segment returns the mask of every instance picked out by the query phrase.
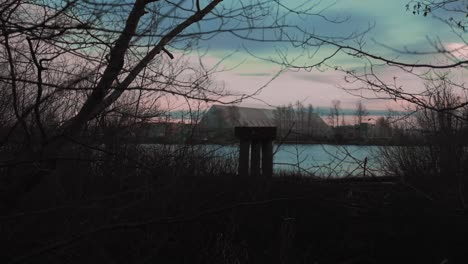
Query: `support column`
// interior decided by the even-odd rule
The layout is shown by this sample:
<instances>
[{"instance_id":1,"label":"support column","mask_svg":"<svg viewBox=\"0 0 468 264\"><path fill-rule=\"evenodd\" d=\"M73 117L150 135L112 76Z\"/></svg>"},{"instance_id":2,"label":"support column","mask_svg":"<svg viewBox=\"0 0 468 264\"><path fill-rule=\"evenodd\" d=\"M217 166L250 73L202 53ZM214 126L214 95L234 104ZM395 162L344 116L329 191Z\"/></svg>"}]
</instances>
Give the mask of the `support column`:
<instances>
[{"instance_id":1,"label":"support column","mask_svg":"<svg viewBox=\"0 0 468 264\"><path fill-rule=\"evenodd\" d=\"M273 173L273 141L271 140L264 140L262 143L262 168L263 176L266 180L267 179L271 178Z\"/></svg>"},{"instance_id":2,"label":"support column","mask_svg":"<svg viewBox=\"0 0 468 264\"><path fill-rule=\"evenodd\" d=\"M260 180L264 180L272 177L273 171L273 141L276 137L276 127L235 127L235 136L240 139L239 162L238 172L241 177L248 177L249 175Z\"/></svg>"},{"instance_id":3,"label":"support column","mask_svg":"<svg viewBox=\"0 0 468 264\"><path fill-rule=\"evenodd\" d=\"M239 161L238 168L238 172L241 177L248 177L249 173L250 150L250 141L245 139L241 139L240 142Z\"/></svg>"},{"instance_id":4,"label":"support column","mask_svg":"<svg viewBox=\"0 0 468 264\"><path fill-rule=\"evenodd\" d=\"M252 142L251 159L251 176L256 177L258 177L260 174L261 170L260 165L261 167L261 143L259 140L255 140Z\"/></svg>"}]
</instances>

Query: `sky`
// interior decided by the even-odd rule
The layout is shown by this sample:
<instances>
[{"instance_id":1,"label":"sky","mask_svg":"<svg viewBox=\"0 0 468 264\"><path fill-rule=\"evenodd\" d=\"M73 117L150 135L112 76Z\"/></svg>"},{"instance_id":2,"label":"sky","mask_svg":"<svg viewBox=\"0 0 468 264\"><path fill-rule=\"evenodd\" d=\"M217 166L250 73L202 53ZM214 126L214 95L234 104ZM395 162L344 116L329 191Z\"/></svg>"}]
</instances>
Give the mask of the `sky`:
<instances>
[{"instance_id":1,"label":"sky","mask_svg":"<svg viewBox=\"0 0 468 264\"><path fill-rule=\"evenodd\" d=\"M310 59L304 50L291 48L281 44L243 41L229 34L222 34L199 45L207 51L202 61L208 65L213 65L222 60L218 69L231 69L214 74L214 81L235 93L250 93L262 89L257 95L243 101L241 105L258 107L282 105L299 101L306 105L311 104L317 107L329 107L334 99L340 100L343 108L352 109L360 99L369 109L382 110L403 110L400 102L392 100L366 100L348 93L342 87L352 87L344 81L344 73L323 68L320 70L314 69L310 71L289 69L276 76L282 67L265 59L278 57L278 50L287 53L289 58L297 58L296 64L312 64L331 53L332 49L326 47ZM406 9L407 0L339 0L331 6L329 1L324 1L319 7L329 6L322 14L332 18L347 18L344 23L335 24L326 22L319 18L303 21L294 19L287 22L299 25L317 33L338 36L364 30L371 25L372 29L364 35L365 51L404 61L415 61L440 62L431 55L417 57L398 53L388 48L422 51L429 51L433 49L428 40L440 39L443 46L450 49L463 48L455 55L468 58L468 50L456 35L452 33L447 25L432 16L414 15ZM414 76L405 75L393 69L382 68L382 76L391 80L396 76L405 89L416 89L424 84ZM352 69L361 66L360 62L340 52L328 63ZM293 6L298 4L295 0L281 2ZM251 54L261 58L255 58Z\"/></svg>"}]
</instances>

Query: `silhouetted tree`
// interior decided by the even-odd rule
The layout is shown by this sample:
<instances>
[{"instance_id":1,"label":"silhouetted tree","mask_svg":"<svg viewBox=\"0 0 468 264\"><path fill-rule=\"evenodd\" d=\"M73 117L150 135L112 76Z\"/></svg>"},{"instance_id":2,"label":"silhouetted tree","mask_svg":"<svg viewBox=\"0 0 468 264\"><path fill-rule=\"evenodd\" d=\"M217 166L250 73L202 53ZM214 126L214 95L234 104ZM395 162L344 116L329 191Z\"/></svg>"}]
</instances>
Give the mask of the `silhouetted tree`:
<instances>
[{"instance_id":1,"label":"silhouetted tree","mask_svg":"<svg viewBox=\"0 0 468 264\"><path fill-rule=\"evenodd\" d=\"M363 102L359 101L356 104L356 108L354 113L356 124L359 125L363 122L366 116L368 116L369 113L366 108L362 103Z\"/></svg>"},{"instance_id":2,"label":"silhouetted tree","mask_svg":"<svg viewBox=\"0 0 468 264\"><path fill-rule=\"evenodd\" d=\"M452 106L459 105L461 100L468 100L454 93L449 82L442 80L431 80L425 84L428 93L426 97L422 98L429 107L416 106L414 115L416 123L409 130L415 136L424 140L423 145L419 146L410 146L388 147L382 148L382 160L387 170L400 176L406 181L434 194L438 193L439 197L448 199L452 196L460 198L462 205L466 206L464 200L468 197L465 190L468 182L466 162L468 158L466 147L468 143L466 139L467 127L467 120L458 117L466 115L467 108L458 108L452 109ZM388 129L389 125L385 119L379 119L376 125L379 129Z\"/></svg>"},{"instance_id":3,"label":"silhouetted tree","mask_svg":"<svg viewBox=\"0 0 468 264\"><path fill-rule=\"evenodd\" d=\"M312 133L312 128L314 112L314 109L312 105L313 104L309 104L307 108L307 134L310 136Z\"/></svg>"},{"instance_id":4,"label":"silhouetted tree","mask_svg":"<svg viewBox=\"0 0 468 264\"><path fill-rule=\"evenodd\" d=\"M339 126L339 121L341 114L341 101L339 100L332 100L332 104L329 111L329 115L328 117L330 122L333 127Z\"/></svg>"},{"instance_id":5,"label":"silhouetted tree","mask_svg":"<svg viewBox=\"0 0 468 264\"><path fill-rule=\"evenodd\" d=\"M222 0L177 2L151 0L115 1L42 0L38 1L7 0L0 3L0 65L7 70L0 73L0 82L10 89L11 107L16 127L21 127L26 140L35 144L34 148L25 149L5 166L11 167L8 178L5 196L14 200L41 182L42 177L54 171L57 160L63 150L77 142L90 125L111 109L116 113L119 102L126 94L139 93L131 109L141 109L143 98L157 98L161 95L187 100L219 101L230 93L221 86L214 85L209 78L216 68L205 67L201 62L185 56L198 48L200 41L211 39L220 34L230 35L238 39L261 42L297 43L311 34L305 29L288 24L288 17L293 16L303 19L320 16L331 22L338 23L343 20L325 18L314 4L306 2L297 9L276 1L234 1L226 3ZM52 105L57 119L55 129L47 129L44 112ZM245 99L249 94L241 94L226 100L231 102ZM343 40L341 36L326 38L331 41ZM295 39L284 33L298 33Z\"/></svg>"},{"instance_id":6,"label":"silhouetted tree","mask_svg":"<svg viewBox=\"0 0 468 264\"><path fill-rule=\"evenodd\" d=\"M381 137L390 137L391 135L391 125L388 119L384 117L378 117L375 122L375 127L376 135L374 136Z\"/></svg>"}]
</instances>

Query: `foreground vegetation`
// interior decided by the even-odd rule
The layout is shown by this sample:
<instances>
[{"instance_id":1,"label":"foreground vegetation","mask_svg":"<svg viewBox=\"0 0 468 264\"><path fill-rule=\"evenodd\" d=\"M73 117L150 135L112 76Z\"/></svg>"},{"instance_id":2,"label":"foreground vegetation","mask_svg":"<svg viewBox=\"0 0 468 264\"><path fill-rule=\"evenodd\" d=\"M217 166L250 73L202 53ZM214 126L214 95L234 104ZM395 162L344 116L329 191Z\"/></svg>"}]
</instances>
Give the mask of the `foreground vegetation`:
<instances>
[{"instance_id":1,"label":"foreground vegetation","mask_svg":"<svg viewBox=\"0 0 468 264\"><path fill-rule=\"evenodd\" d=\"M218 151L193 145L154 145L123 144L119 134L111 131L105 122L130 125L127 119L103 117L99 122L91 123L79 138L67 138L68 144L51 162L34 140L5 140L0 146L1 206L0 225L1 263L149 263L153 262L188 263L464 263L468 261L465 251L468 245L467 191L468 157L466 135L466 108L450 110L450 101L459 99L443 88L428 101L436 103L429 107L419 109L413 124L424 131L421 137L425 144L414 146L381 146L380 161L388 177L321 179L308 175L302 175L299 169L293 174L283 173L263 182L253 179L243 179L237 176L237 157L220 155ZM24 182L17 182L18 175L28 176ZM31 159L28 153L39 153ZM32 139L38 134L30 133Z\"/></svg>"},{"instance_id":2,"label":"foreground vegetation","mask_svg":"<svg viewBox=\"0 0 468 264\"><path fill-rule=\"evenodd\" d=\"M406 8L414 14L432 15L445 22L461 43L462 48L444 47L453 40L428 41L433 50L404 50L417 57L399 59L364 47L367 32L372 26L341 35L342 31L316 32L314 26L327 30L323 23L339 24L347 21L330 17L314 2L288 6L278 1L184 1L180 2L145 0L127 1L8 0L0 2L0 204L0 263L144 263L157 262L182 263L466 263L467 232L466 213L468 99L464 77L459 80L439 71L465 72L468 62L461 52L465 43L466 10L464 1L426 1ZM300 176L275 178L260 183L252 179L242 180L236 176L236 161L188 146L153 149L123 144L116 136L123 129L163 117L162 112L184 102L192 109L202 109L208 102L235 103L259 94L264 87L244 93L232 93L214 82L222 61L204 66L205 41L212 42L217 35L260 44L261 49L272 50L268 43L281 44L278 56L263 58L281 65L281 73L291 68L310 71L324 67L345 73L349 92L358 96L398 100L415 105L419 114L416 126L423 129L427 141L420 147L382 148L382 163L398 179L393 181L320 180ZM408 89L407 75L429 83L424 91ZM329 118L333 125L339 126L339 101L335 101ZM294 54L318 54L297 60L281 53L289 49ZM366 110L359 104L356 113L360 130ZM386 137L387 124L383 122L378 137ZM333 63L335 55L351 56ZM291 118L281 125L291 131ZM354 58L358 64L337 64ZM189 120L200 120L197 114Z\"/></svg>"},{"instance_id":3,"label":"foreground vegetation","mask_svg":"<svg viewBox=\"0 0 468 264\"><path fill-rule=\"evenodd\" d=\"M149 263L153 262L188 263L467 263L466 253L468 229L466 211L467 162L466 133L465 110L448 111L424 108L416 118L417 126L425 129L423 146L382 146L379 154L382 165L389 177L321 179L308 175L302 175L300 170L294 173L282 173L265 182L260 182L253 178L243 179L237 176L237 158L233 156L219 156L219 152L192 145L163 145L149 146L133 144L123 144L117 135L107 134L102 144L96 144L95 138L83 139L64 149L58 158L54 169L43 174L41 181L20 195L8 191L17 172L34 169L35 162L15 158L34 146L34 142L27 144L6 142L0 147L2 191L0 223L1 263ZM434 107L447 107L443 104Z\"/></svg>"},{"instance_id":4,"label":"foreground vegetation","mask_svg":"<svg viewBox=\"0 0 468 264\"><path fill-rule=\"evenodd\" d=\"M321 180L316 178L287 175L278 176L262 184L239 179L235 174L237 166L235 157L219 157L195 147L160 146L156 148L144 148L133 145L109 145L99 149L77 147L59 162L58 170L49 176L45 182L0 217L1 227L2 263L146 263L157 262L180 263L441 263L446 259L451 263L463 263L467 261L464 249L468 246L466 216L456 199L432 199L419 190L399 180L378 182L348 179L334 180Z\"/></svg>"}]
</instances>

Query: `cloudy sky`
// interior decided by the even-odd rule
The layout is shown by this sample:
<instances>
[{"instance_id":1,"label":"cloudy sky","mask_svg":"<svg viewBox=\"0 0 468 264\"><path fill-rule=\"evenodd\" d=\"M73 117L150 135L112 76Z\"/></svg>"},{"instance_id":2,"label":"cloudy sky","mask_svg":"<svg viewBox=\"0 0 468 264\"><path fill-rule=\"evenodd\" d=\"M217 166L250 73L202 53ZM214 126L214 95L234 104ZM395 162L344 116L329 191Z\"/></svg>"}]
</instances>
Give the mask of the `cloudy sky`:
<instances>
[{"instance_id":1,"label":"cloudy sky","mask_svg":"<svg viewBox=\"0 0 468 264\"><path fill-rule=\"evenodd\" d=\"M289 70L276 77L281 67L268 61L252 57L248 52L264 59L273 58L278 58L278 50L288 54L288 58L297 58L297 64L313 64L333 51L330 47L325 47L311 58L307 57L305 50L289 48L279 43L254 43L247 41L242 41L228 34L223 34L202 44L208 51L204 59L207 64L213 64L223 59L220 69L232 69L215 74L215 79L218 84L222 84L231 91L242 93L250 93L269 83L254 99L246 99L242 104L250 106L261 106L266 104L277 105L286 104L299 100L306 104L310 103L317 107L328 107L333 99L340 99L344 108L353 108L359 98L344 91L340 86L349 87L344 81L344 75L338 71L328 70L320 71L315 69L311 71L297 70ZM346 18L346 22L335 24L329 23L320 18L290 21L317 33L335 36L340 36L365 30L369 27L373 28L364 37L366 51L394 59L410 61L441 62L434 59L434 55L428 55L416 57L403 54L392 51L389 47L397 49L405 49L422 52L434 50L429 41L439 40L443 46L449 49L463 47L460 38L451 32L449 27L441 21L432 16L413 15L411 11L406 9L407 0L338 0L334 5L330 6L330 1L324 1L318 8L329 7L322 13L330 18ZM405 76L397 71L383 68L384 74L389 80L396 76L405 89L414 89L422 86L422 82L415 77ZM377 110L398 109L399 105L394 100L363 100L368 108ZM328 64L353 68L361 66L358 62L345 54L339 52ZM457 53L461 57L468 55L468 48ZM289 4L295 6L297 1L291 0Z\"/></svg>"}]
</instances>

